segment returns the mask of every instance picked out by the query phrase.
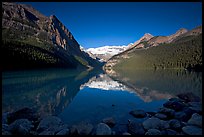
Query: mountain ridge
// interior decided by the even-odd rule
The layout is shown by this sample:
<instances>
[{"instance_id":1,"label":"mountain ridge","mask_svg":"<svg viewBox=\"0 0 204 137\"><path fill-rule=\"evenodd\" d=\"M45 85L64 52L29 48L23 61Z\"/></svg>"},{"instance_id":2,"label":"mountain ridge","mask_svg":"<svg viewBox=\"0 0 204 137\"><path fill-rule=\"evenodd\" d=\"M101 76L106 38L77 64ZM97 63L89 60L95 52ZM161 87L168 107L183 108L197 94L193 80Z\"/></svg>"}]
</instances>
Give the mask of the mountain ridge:
<instances>
[{"instance_id":1,"label":"mountain ridge","mask_svg":"<svg viewBox=\"0 0 204 137\"><path fill-rule=\"evenodd\" d=\"M44 61L44 65L51 63L46 61L46 59L53 58L57 62L61 60L64 60L60 66L66 65L66 59L69 62L76 62L72 66L79 68L90 68L97 67L103 65L98 61L93 59L85 52L80 50L80 46L78 42L77 42L72 34L60 20L54 15L48 16L50 17L45 16L30 6L25 4L21 4L4 2L2 4L2 38L5 44L3 48L9 52L15 52L15 47L21 48L21 46L16 45L15 42L16 40L19 45L21 43L28 46L30 45L39 47L48 51L52 53L45 59L41 58L41 56L45 56L43 52L38 58L32 58L35 55L29 55L32 56L30 61L36 62L36 59L41 59L41 61ZM9 44L14 43L13 47L9 46L14 50L6 49L6 41L14 41ZM22 53L22 56L27 56L27 55L31 49L26 47L25 53ZM17 55L19 53L12 53L13 55ZM8 56L11 58L16 59L12 56ZM32 53L38 54L36 51ZM36 66L40 67L40 63ZM39 49L38 52L42 52ZM21 59L25 59L19 56ZM37 48L32 48L33 50ZM22 50L17 52L24 51Z\"/></svg>"}]
</instances>

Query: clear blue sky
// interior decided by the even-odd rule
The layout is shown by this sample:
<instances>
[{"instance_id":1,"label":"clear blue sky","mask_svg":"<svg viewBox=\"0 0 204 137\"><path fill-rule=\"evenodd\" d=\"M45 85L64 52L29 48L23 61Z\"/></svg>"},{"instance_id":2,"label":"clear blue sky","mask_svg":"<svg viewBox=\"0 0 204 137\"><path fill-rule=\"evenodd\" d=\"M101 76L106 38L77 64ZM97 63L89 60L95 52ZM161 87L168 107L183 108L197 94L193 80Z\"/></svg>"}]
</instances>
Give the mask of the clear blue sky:
<instances>
[{"instance_id":1,"label":"clear blue sky","mask_svg":"<svg viewBox=\"0 0 204 137\"><path fill-rule=\"evenodd\" d=\"M143 33L150 33L155 36L160 35L169 35L175 33L178 29L183 28L190 30L202 24L202 2L24 2L25 4L29 4L46 16L49 16L53 14L57 16L60 21L71 31L73 35L80 45L86 48L103 46L106 45L126 45L137 40L145 34Z\"/></svg>"}]
</instances>

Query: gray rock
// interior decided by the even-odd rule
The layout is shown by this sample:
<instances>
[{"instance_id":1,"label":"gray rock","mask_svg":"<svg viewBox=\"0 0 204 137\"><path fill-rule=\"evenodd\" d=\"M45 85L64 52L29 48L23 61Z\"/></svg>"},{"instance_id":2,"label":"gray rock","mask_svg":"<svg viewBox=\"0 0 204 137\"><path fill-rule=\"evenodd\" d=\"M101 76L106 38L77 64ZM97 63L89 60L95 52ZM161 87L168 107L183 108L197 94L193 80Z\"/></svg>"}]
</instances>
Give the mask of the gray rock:
<instances>
[{"instance_id":1,"label":"gray rock","mask_svg":"<svg viewBox=\"0 0 204 137\"><path fill-rule=\"evenodd\" d=\"M131 121L128 126L128 132L132 135L144 135L145 133L145 131L141 124L136 121Z\"/></svg>"},{"instance_id":2,"label":"gray rock","mask_svg":"<svg viewBox=\"0 0 204 137\"><path fill-rule=\"evenodd\" d=\"M190 125L194 125L197 126L202 127L202 116L196 113L194 113L191 118L187 123Z\"/></svg>"},{"instance_id":3,"label":"gray rock","mask_svg":"<svg viewBox=\"0 0 204 137\"><path fill-rule=\"evenodd\" d=\"M177 135L177 132L171 129L166 129L166 134L169 135Z\"/></svg>"},{"instance_id":4,"label":"gray rock","mask_svg":"<svg viewBox=\"0 0 204 137\"><path fill-rule=\"evenodd\" d=\"M126 132L125 132L121 135L132 135L130 133Z\"/></svg>"},{"instance_id":5,"label":"gray rock","mask_svg":"<svg viewBox=\"0 0 204 137\"><path fill-rule=\"evenodd\" d=\"M159 129L163 130L164 129L168 129L170 127L168 121L161 120L160 122L160 126Z\"/></svg>"},{"instance_id":6,"label":"gray rock","mask_svg":"<svg viewBox=\"0 0 204 137\"><path fill-rule=\"evenodd\" d=\"M157 118L151 117L153 118L150 118L146 120L142 123L143 126L146 130L151 129L159 129L160 128L160 124L161 120Z\"/></svg>"},{"instance_id":7,"label":"gray rock","mask_svg":"<svg viewBox=\"0 0 204 137\"><path fill-rule=\"evenodd\" d=\"M7 118L9 114L8 112L4 113L2 115L2 124L7 124L8 122Z\"/></svg>"},{"instance_id":8,"label":"gray rock","mask_svg":"<svg viewBox=\"0 0 204 137\"><path fill-rule=\"evenodd\" d=\"M61 126L59 125L63 125L62 124L61 118L60 120L58 117L53 116L50 116L46 117L40 121L40 122L37 128L37 132L41 132L47 129L51 128L55 128Z\"/></svg>"},{"instance_id":9,"label":"gray rock","mask_svg":"<svg viewBox=\"0 0 204 137\"><path fill-rule=\"evenodd\" d=\"M46 131L42 131L41 133L38 134L41 135L55 135L55 131L48 130L44 130Z\"/></svg>"},{"instance_id":10,"label":"gray rock","mask_svg":"<svg viewBox=\"0 0 204 137\"><path fill-rule=\"evenodd\" d=\"M166 121L158 119L158 118L153 117L151 118L150 118L146 120L142 123L144 128L147 130L150 129L165 129L169 128L169 123Z\"/></svg>"},{"instance_id":11,"label":"gray rock","mask_svg":"<svg viewBox=\"0 0 204 137\"><path fill-rule=\"evenodd\" d=\"M166 130L162 130L161 133L163 135L175 135L179 134L175 131L171 129L164 129Z\"/></svg>"},{"instance_id":12,"label":"gray rock","mask_svg":"<svg viewBox=\"0 0 204 137\"><path fill-rule=\"evenodd\" d=\"M96 135L111 135L112 132L111 129L107 124L103 123L99 123L96 128Z\"/></svg>"},{"instance_id":13,"label":"gray rock","mask_svg":"<svg viewBox=\"0 0 204 137\"><path fill-rule=\"evenodd\" d=\"M116 131L112 131L112 135L116 135Z\"/></svg>"},{"instance_id":14,"label":"gray rock","mask_svg":"<svg viewBox=\"0 0 204 137\"><path fill-rule=\"evenodd\" d=\"M185 106L186 108L186 104L182 103L183 102L173 101L168 101L162 105L167 108L174 109L176 111L181 111Z\"/></svg>"},{"instance_id":15,"label":"gray rock","mask_svg":"<svg viewBox=\"0 0 204 137\"><path fill-rule=\"evenodd\" d=\"M185 134L190 135L202 135L202 128L201 128L194 126L186 126L182 128L182 130Z\"/></svg>"},{"instance_id":16,"label":"gray rock","mask_svg":"<svg viewBox=\"0 0 204 137\"><path fill-rule=\"evenodd\" d=\"M30 130L33 128L34 128L34 127L31 122L27 119L19 119L15 121L9 125L9 131L13 132L12 133L24 135L28 135Z\"/></svg>"},{"instance_id":17,"label":"gray rock","mask_svg":"<svg viewBox=\"0 0 204 137\"><path fill-rule=\"evenodd\" d=\"M3 124L2 122L2 131L9 131L9 125L7 124Z\"/></svg>"},{"instance_id":18,"label":"gray rock","mask_svg":"<svg viewBox=\"0 0 204 137\"><path fill-rule=\"evenodd\" d=\"M161 135L161 132L157 129L150 129L144 134L147 135Z\"/></svg>"},{"instance_id":19,"label":"gray rock","mask_svg":"<svg viewBox=\"0 0 204 137\"><path fill-rule=\"evenodd\" d=\"M93 125L89 123L85 122L83 122L79 123L76 127L77 131L79 135L87 135L91 134L91 133L93 129Z\"/></svg>"},{"instance_id":20,"label":"gray rock","mask_svg":"<svg viewBox=\"0 0 204 137\"><path fill-rule=\"evenodd\" d=\"M69 133L71 135L78 135L78 131L77 130L76 125L74 125L70 128Z\"/></svg>"},{"instance_id":21,"label":"gray rock","mask_svg":"<svg viewBox=\"0 0 204 137\"><path fill-rule=\"evenodd\" d=\"M188 121L188 115L187 117L186 113L182 112L176 112L174 116L174 118L180 120L180 121L184 121L184 122Z\"/></svg>"},{"instance_id":22,"label":"gray rock","mask_svg":"<svg viewBox=\"0 0 204 137\"><path fill-rule=\"evenodd\" d=\"M2 135L13 135L8 131L2 131Z\"/></svg>"},{"instance_id":23,"label":"gray rock","mask_svg":"<svg viewBox=\"0 0 204 137\"><path fill-rule=\"evenodd\" d=\"M176 119L173 119L169 121L170 128L173 129L177 130L181 129L181 122L180 121Z\"/></svg>"},{"instance_id":24,"label":"gray rock","mask_svg":"<svg viewBox=\"0 0 204 137\"><path fill-rule=\"evenodd\" d=\"M147 116L144 110L135 110L131 111L128 113L137 118L143 118Z\"/></svg>"},{"instance_id":25,"label":"gray rock","mask_svg":"<svg viewBox=\"0 0 204 137\"><path fill-rule=\"evenodd\" d=\"M158 113L154 115L156 117L163 120L167 119L167 116L164 114Z\"/></svg>"},{"instance_id":26,"label":"gray rock","mask_svg":"<svg viewBox=\"0 0 204 137\"><path fill-rule=\"evenodd\" d=\"M185 100L187 102L200 102L201 101L200 97L197 96L190 92L188 93L182 93L177 95L180 99Z\"/></svg>"},{"instance_id":27,"label":"gray rock","mask_svg":"<svg viewBox=\"0 0 204 137\"><path fill-rule=\"evenodd\" d=\"M115 118L110 117L106 118L105 118L101 121L111 127L113 127L116 123L114 119Z\"/></svg>"},{"instance_id":28,"label":"gray rock","mask_svg":"<svg viewBox=\"0 0 204 137\"><path fill-rule=\"evenodd\" d=\"M2 122L2 135L11 135L11 134L9 130L9 126L7 124L3 124Z\"/></svg>"},{"instance_id":29,"label":"gray rock","mask_svg":"<svg viewBox=\"0 0 204 137\"><path fill-rule=\"evenodd\" d=\"M117 135L121 135L123 133L128 131L128 126L125 124L117 124L111 129L117 132L116 133Z\"/></svg>"},{"instance_id":30,"label":"gray rock","mask_svg":"<svg viewBox=\"0 0 204 137\"><path fill-rule=\"evenodd\" d=\"M174 117L175 111L175 110L168 108L163 107L161 108L160 108L158 112L163 114L168 115L166 116L170 118Z\"/></svg>"},{"instance_id":31,"label":"gray rock","mask_svg":"<svg viewBox=\"0 0 204 137\"><path fill-rule=\"evenodd\" d=\"M189 105L193 107L198 107L202 109L202 103L200 102L188 102Z\"/></svg>"},{"instance_id":32,"label":"gray rock","mask_svg":"<svg viewBox=\"0 0 204 137\"><path fill-rule=\"evenodd\" d=\"M56 134L57 135L69 135L69 129L63 129Z\"/></svg>"}]
</instances>

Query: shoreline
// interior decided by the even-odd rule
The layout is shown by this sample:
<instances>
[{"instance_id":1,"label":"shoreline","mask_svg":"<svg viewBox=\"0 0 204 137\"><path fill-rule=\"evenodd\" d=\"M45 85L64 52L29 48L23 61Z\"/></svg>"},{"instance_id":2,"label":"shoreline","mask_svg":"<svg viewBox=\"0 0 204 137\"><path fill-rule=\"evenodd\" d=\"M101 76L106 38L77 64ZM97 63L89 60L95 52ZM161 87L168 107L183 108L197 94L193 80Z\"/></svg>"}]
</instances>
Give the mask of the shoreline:
<instances>
[{"instance_id":1,"label":"shoreline","mask_svg":"<svg viewBox=\"0 0 204 137\"><path fill-rule=\"evenodd\" d=\"M128 113L134 117L131 120L127 119L127 123L121 125L112 117L108 117L101 120L102 121L95 126L90 123L83 121L76 125L69 126L66 124L59 118L55 116L47 116L43 118L36 114L35 111L30 108L23 108L14 112L10 113L2 113L2 135L202 135L202 100L197 96L192 93L187 93L183 94L179 94L176 98L171 98L166 102L164 103L162 108L159 108L157 112L146 112L143 110L134 109ZM143 119L143 122L138 122L137 118L138 119Z\"/></svg>"}]
</instances>

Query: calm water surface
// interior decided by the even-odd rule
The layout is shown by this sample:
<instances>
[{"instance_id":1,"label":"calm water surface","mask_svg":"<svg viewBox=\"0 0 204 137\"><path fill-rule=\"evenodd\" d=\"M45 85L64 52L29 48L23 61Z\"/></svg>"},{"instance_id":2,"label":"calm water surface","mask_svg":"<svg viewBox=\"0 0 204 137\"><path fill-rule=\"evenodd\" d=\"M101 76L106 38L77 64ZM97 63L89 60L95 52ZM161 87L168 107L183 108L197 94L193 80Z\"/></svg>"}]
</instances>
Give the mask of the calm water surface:
<instances>
[{"instance_id":1,"label":"calm water surface","mask_svg":"<svg viewBox=\"0 0 204 137\"><path fill-rule=\"evenodd\" d=\"M146 111L156 111L168 99L175 96L176 94L186 92L193 92L197 95L202 96L202 73L166 70L160 71L141 70L137 72L127 71L129 72L121 71L119 77L115 78L110 78L106 73L95 71L89 71L79 72L75 70L59 69L46 69L42 70L18 71L2 72L2 112L11 112L23 107L31 107L36 109L41 116L48 115L58 115L63 121L69 125L80 123L82 121L87 121L96 124L106 117L113 117L120 123L126 123L128 119L134 118L128 112L134 109L143 109Z\"/></svg>"}]
</instances>

